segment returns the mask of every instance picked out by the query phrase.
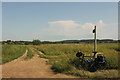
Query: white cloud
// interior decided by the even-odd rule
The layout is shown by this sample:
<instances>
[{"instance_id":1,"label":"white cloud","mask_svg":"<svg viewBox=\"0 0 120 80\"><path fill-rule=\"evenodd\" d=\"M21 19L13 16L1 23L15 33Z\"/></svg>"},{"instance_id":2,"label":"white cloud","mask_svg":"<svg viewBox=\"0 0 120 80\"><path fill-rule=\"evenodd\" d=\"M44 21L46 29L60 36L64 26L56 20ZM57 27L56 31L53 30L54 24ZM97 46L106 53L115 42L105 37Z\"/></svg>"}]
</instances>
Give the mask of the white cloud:
<instances>
[{"instance_id":1,"label":"white cloud","mask_svg":"<svg viewBox=\"0 0 120 80\"><path fill-rule=\"evenodd\" d=\"M47 23L51 26L45 30L56 32L55 33L63 35L63 34L69 36L71 35L72 37L73 35L70 34L75 34L79 35L77 34L83 32L84 33L88 33L83 31L87 30L88 32L88 30L93 29L94 24L91 23L79 24L74 21L70 20L65 20L67 21L57 21L49 22Z\"/></svg>"},{"instance_id":2,"label":"white cloud","mask_svg":"<svg viewBox=\"0 0 120 80\"><path fill-rule=\"evenodd\" d=\"M76 27L80 25L78 23L77 25L74 21L70 20L65 20L67 21L58 21L48 22L48 25L49 23L52 27L52 25L56 25L62 27L70 27L68 28L72 27Z\"/></svg>"},{"instance_id":3,"label":"white cloud","mask_svg":"<svg viewBox=\"0 0 120 80\"><path fill-rule=\"evenodd\" d=\"M54 33L56 33L60 35L66 35L73 32L76 28L80 26L80 24L78 24L71 20L66 20L68 21L58 21L48 22L48 23L50 26L51 27L45 30L56 32Z\"/></svg>"},{"instance_id":4,"label":"white cloud","mask_svg":"<svg viewBox=\"0 0 120 80\"><path fill-rule=\"evenodd\" d=\"M79 39L83 37L84 39L85 35L89 35L92 36L92 34L91 33L94 27L94 24L90 23L83 23L85 24L76 23L75 21L69 20L65 20L67 21L57 21L49 22L47 23L51 26L48 28L44 30L46 31L47 30L50 34L55 35L61 35L65 36L66 39Z\"/></svg>"},{"instance_id":5,"label":"white cloud","mask_svg":"<svg viewBox=\"0 0 120 80\"><path fill-rule=\"evenodd\" d=\"M96 25L97 27L98 25L98 29L103 28L105 25L103 21L101 20L100 19Z\"/></svg>"},{"instance_id":6,"label":"white cloud","mask_svg":"<svg viewBox=\"0 0 120 80\"><path fill-rule=\"evenodd\" d=\"M102 22L102 23L98 25L97 34L98 32L98 38L105 38L118 39L118 23L112 23L106 24Z\"/></svg>"},{"instance_id":7,"label":"white cloud","mask_svg":"<svg viewBox=\"0 0 120 80\"><path fill-rule=\"evenodd\" d=\"M91 39L93 38L93 34L92 31L94 28L95 24L91 23L92 22L87 22L83 24L79 23L81 22L77 23L75 21L71 20L66 20L64 21L56 21L48 22L49 26L48 28L41 29L40 34L39 32L40 38L51 40L50 39L56 40L57 39L62 39L60 40L65 39L83 39L87 38L85 39L91 38ZM100 38L110 38L117 39L117 23L106 24L101 20L100 20L96 23L97 29L97 37Z\"/></svg>"}]
</instances>

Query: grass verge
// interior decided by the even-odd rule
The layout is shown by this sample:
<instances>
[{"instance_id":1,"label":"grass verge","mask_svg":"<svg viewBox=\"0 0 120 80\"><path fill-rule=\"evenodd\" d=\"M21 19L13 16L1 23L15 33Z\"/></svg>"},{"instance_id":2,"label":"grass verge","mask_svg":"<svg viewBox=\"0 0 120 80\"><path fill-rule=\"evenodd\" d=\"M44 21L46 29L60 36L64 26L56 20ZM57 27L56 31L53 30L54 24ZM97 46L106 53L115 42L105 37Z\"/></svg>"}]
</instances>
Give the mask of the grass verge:
<instances>
[{"instance_id":1,"label":"grass verge","mask_svg":"<svg viewBox=\"0 0 120 80\"><path fill-rule=\"evenodd\" d=\"M33 46L33 47L42 52L46 55L45 56L41 55L40 56L44 58L48 58L49 59L49 63L48 61L47 63L52 65L51 70L52 68L55 72L64 73L70 75L74 75L82 77L93 78L114 78L118 77L116 73L117 73L118 65L118 51L116 50L118 45L117 43L104 43L98 44L98 52L104 53L105 56L108 64L108 70L101 71L97 71L93 73L92 73L88 71L81 70L74 68L73 61L78 58L75 56L76 52L80 51L84 53L86 55L90 54L92 53L94 49L93 44L87 44L81 43L83 44L48 44L37 46ZM113 69L114 70L109 70L109 69Z\"/></svg>"},{"instance_id":2,"label":"grass verge","mask_svg":"<svg viewBox=\"0 0 120 80\"><path fill-rule=\"evenodd\" d=\"M2 45L2 64L4 64L13 60L16 59L24 54L26 50L26 46L22 45Z\"/></svg>"},{"instance_id":3,"label":"grass verge","mask_svg":"<svg viewBox=\"0 0 120 80\"><path fill-rule=\"evenodd\" d=\"M34 55L34 53L30 47L28 45L27 50L28 50L27 55L24 59L26 60L31 59Z\"/></svg>"}]
</instances>

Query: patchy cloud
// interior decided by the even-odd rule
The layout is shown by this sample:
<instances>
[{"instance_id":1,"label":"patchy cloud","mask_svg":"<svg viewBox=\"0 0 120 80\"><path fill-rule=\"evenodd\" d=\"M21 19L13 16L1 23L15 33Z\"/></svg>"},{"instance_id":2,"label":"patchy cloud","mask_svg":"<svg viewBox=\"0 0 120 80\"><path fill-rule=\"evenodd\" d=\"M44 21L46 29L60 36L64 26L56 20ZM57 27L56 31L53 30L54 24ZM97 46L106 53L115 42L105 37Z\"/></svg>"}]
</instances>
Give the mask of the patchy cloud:
<instances>
[{"instance_id":1,"label":"patchy cloud","mask_svg":"<svg viewBox=\"0 0 120 80\"><path fill-rule=\"evenodd\" d=\"M117 23L106 24L101 20L99 20L96 24L90 23L92 22L87 22L83 24L79 23L81 22L78 23L72 20L66 20L64 21L56 21L48 22L49 26L50 27L41 29L39 34L38 35L40 36L40 40L41 38L43 39L52 40L56 40L71 39L89 39L91 38L92 40L93 36L92 31L93 30L95 25L97 26L97 37L100 38L110 38L117 39Z\"/></svg>"},{"instance_id":2,"label":"patchy cloud","mask_svg":"<svg viewBox=\"0 0 120 80\"><path fill-rule=\"evenodd\" d=\"M98 29L103 28L105 25L103 21L101 20L100 19L96 25L98 26Z\"/></svg>"},{"instance_id":3,"label":"patchy cloud","mask_svg":"<svg viewBox=\"0 0 120 80\"><path fill-rule=\"evenodd\" d=\"M99 21L97 24L97 28L98 26L97 31L97 36L98 38L102 38L106 39L107 38L114 39L118 39L118 23L112 23L106 24L102 21Z\"/></svg>"},{"instance_id":4,"label":"patchy cloud","mask_svg":"<svg viewBox=\"0 0 120 80\"><path fill-rule=\"evenodd\" d=\"M67 35L73 32L76 28L80 26L80 24L78 24L71 20L66 20L68 21L57 21L49 22L47 23L51 26L45 30L56 32L54 33L57 33L59 35Z\"/></svg>"},{"instance_id":5,"label":"patchy cloud","mask_svg":"<svg viewBox=\"0 0 120 80\"><path fill-rule=\"evenodd\" d=\"M53 35L63 35L67 38L72 38L80 36L84 36L82 35L89 33L88 31L92 32L89 30L91 29L92 31L94 24L90 23L86 23L84 24L76 23L75 21L69 20L65 20L67 21L57 21L49 22L47 23L51 26L48 28L44 30L46 30L51 33L53 33Z\"/></svg>"}]
</instances>

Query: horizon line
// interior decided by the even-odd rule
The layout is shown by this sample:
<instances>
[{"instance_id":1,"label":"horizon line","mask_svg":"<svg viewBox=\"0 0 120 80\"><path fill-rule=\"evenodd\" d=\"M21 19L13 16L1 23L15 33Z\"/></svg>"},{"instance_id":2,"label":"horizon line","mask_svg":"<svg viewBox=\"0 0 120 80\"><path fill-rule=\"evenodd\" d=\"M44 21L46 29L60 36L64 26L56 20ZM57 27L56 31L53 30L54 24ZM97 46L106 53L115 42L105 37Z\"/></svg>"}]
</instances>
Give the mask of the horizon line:
<instances>
[{"instance_id":1,"label":"horizon line","mask_svg":"<svg viewBox=\"0 0 120 80\"><path fill-rule=\"evenodd\" d=\"M5 40L0 40L1 41L5 41L9 40L14 41L31 41L35 40L46 41L54 41L52 42L56 41L60 41L71 40L95 40L93 39L69 39L57 40L42 40L38 39L28 40L14 40L9 39ZM104 38L102 39L96 39L99 40L120 40L120 39L112 39L108 38Z\"/></svg>"}]
</instances>

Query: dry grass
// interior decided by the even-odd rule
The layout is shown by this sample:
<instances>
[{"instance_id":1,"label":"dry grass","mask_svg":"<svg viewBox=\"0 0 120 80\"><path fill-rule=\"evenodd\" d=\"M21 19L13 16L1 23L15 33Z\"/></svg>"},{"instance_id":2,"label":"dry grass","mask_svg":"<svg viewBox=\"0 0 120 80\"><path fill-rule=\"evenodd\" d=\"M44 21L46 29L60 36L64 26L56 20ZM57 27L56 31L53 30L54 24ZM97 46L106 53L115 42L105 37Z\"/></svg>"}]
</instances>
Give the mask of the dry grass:
<instances>
[{"instance_id":1,"label":"dry grass","mask_svg":"<svg viewBox=\"0 0 120 80\"><path fill-rule=\"evenodd\" d=\"M112 78L110 77L114 78L118 77L117 73L119 72L117 71L118 65L118 51L116 49L118 48L118 44L116 43L104 43L98 44L98 52L104 54L106 58L108 66L108 70L101 71L97 71L93 73L92 73L88 71L81 70L75 69L72 63L74 59L77 59L75 55L76 53L76 52L80 51L87 55L91 55L93 51L94 47L93 48L93 44L87 44L84 43L80 44L48 44L37 46L32 46L35 48L40 51L44 53L47 57L44 57L49 59L48 65L49 64L53 65L52 66L51 68L56 72L63 73L70 75L73 75L90 78Z\"/></svg>"}]
</instances>

